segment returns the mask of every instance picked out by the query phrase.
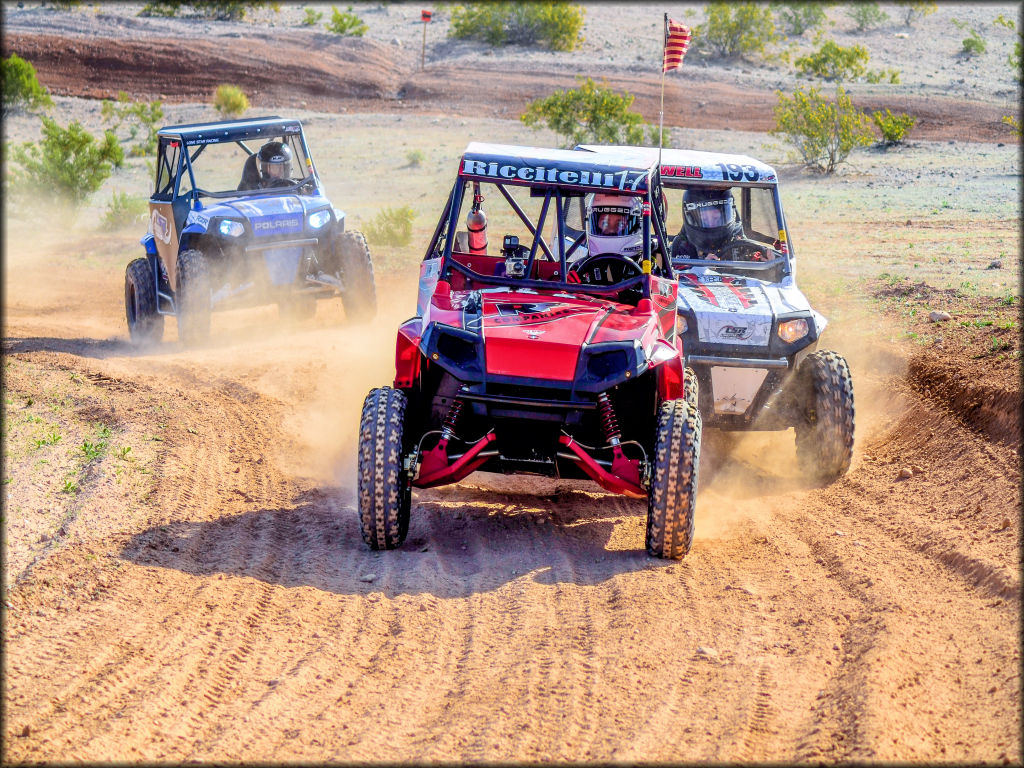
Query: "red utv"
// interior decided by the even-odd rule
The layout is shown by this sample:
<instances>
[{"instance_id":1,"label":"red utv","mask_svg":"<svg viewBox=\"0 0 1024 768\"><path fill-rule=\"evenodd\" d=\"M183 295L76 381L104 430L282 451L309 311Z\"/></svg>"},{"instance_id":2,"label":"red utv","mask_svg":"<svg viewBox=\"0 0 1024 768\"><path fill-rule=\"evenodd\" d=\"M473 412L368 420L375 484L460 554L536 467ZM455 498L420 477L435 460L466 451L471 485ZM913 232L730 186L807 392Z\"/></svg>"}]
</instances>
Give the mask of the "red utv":
<instances>
[{"instance_id":1,"label":"red utv","mask_svg":"<svg viewBox=\"0 0 1024 768\"><path fill-rule=\"evenodd\" d=\"M421 264L417 314L398 328L395 386L372 389L364 403L360 427L358 505L363 539L374 550L400 547L408 531L412 490L455 483L477 470L509 474L522 473L591 480L608 491L648 500L646 548L654 557L681 558L692 541L701 427L699 412L687 402L682 348L676 325L677 285L663 243L668 243L658 207L652 216L651 191L658 188L657 166L617 155L471 143L460 160L458 175ZM596 193L603 202L621 195L623 226L639 234L640 246L629 253L604 252L588 240L586 220Z\"/></svg>"}]
</instances>

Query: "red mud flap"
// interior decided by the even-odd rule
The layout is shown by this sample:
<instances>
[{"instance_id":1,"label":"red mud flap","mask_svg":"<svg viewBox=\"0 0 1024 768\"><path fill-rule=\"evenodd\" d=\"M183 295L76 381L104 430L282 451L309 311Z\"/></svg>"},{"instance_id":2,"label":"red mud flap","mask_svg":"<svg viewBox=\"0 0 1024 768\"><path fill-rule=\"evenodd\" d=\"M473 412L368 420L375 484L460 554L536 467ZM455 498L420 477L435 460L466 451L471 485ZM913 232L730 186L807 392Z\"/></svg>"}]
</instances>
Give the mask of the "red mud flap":
<instances>
[{"instance_id":1,"label":"red mud flap","mask_svg":"<svg viewBox=\"0 0 1024 768\"><path fill-rule=\"evenodd\" d=\"M619 446L614 446L611 473L602 467L568 435L561 435L558 442L570 449L580 460L581 468L599 485L606 490L634 498L647 498L647 492L640 486L640 461L627 459Z\"/></svg>"},{"instance_id":2,"label":"red mud flap","mask_svg":"<svg viewBox=\"0 0 1024 768\"><path fill-rule=\"evenodd\" d=\"M416 487L425 488L454 483L469 475L490 458L490 454L482 456L479 455L490 443L496 440L496 435L492 432L484 436L455 461L449 464L447 449L449 440L442 438L434 448L424 452L418 478L411 483Z\"/></svg>"}]
</instances>

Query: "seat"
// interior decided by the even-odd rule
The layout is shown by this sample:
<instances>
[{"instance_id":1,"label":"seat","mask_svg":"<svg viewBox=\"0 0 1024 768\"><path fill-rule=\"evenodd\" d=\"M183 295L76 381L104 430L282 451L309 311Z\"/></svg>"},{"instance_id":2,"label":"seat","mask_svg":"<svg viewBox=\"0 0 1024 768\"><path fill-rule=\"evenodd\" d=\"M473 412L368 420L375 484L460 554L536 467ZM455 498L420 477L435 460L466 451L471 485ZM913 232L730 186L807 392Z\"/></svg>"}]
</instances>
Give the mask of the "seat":
<instances>
[{"instance_id":1,"label":"seat","mask_svg":"<svg viewBox=\"0 0 1024 768\"><path fill-rule=\"evenodd\" d=\"M240 191L258 189L260 184L260 177L257 165L258 159L257 154L251 154L245 162L240 182L237 188Z\"/></svg>"}]
</instances>

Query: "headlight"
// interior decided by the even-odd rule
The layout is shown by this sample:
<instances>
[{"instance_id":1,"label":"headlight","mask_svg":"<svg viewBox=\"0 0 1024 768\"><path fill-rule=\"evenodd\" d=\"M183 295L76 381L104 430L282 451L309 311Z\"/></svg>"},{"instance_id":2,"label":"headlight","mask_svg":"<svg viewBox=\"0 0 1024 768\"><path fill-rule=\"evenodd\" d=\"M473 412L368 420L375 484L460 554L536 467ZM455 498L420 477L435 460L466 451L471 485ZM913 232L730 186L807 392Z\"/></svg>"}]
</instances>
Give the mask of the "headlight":
<instances>
[{"instance_id":1,"label":"headlight","mask_svg":"<svg viewBox=\"0 0 1024 768\"><path fill-rule=\"evenodd\" d=\"M777 334L785 343L792 343L807 335L809 328L807 320L803 319L787 320L779 324Z\"/></svg>"},{"instance_id":2,"label":"headlight","mask_svg":"<svg viewBox=\"0 0 1024 768\"><path fill-rule=\"evenodd\" d=\"M219 231L223 236L238 237L244 234L244 228L243 224L237 221L227 220L222 220L219 225Z\"/></svg>"},{"instance_id":3,"label":"headlight","mask_svg":"<svg viewBox=\"0 0 1024 768\"><path fill-rule=\"evenodd\" d=\"M686 333L688 329L688 323L685 315L679 314L677 312L676 323L676 331L679 336Z\"/></svg>"},{"instance_id":4,"label":"headlight","mask_svg":"<svg viewBox=\"0 0 1024 768\"><path fill-rule=\"evenodd\" d=\"M313 229L318 229L329 223L331 216L330 210L323 210L312 213L309 217L309 226Z\"/></svg>"},{"instance_id":5,"label":"headlight","mask_svg":"<svg viewBox=\"0 0 1024 768\"><path fill-rule=\"evenodd\" d=\"M589 378L595 381L601 381L611 378L625 370L629 362L625 350L614 350L603 352L590 356L587 362L587 373Z\"/></svg>"}]
</instances>

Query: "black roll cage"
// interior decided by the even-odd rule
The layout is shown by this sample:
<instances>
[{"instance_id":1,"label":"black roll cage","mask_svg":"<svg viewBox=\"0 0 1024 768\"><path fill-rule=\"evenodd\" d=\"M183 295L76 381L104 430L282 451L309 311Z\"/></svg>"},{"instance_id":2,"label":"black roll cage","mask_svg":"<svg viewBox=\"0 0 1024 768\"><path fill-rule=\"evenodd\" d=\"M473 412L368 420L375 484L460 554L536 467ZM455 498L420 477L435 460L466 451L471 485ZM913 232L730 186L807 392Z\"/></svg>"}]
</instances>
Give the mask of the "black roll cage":
<instances>
[{"instance_id":1,"label":"black roll cage","mask_svg":"<svg viewBox=\"0 0 1024 768\"><path fill-rule=\"evenodd\" d=\"M576 238L566 252L563 206L568 198L580 197L590 192L608 192L604 187L573 187L570 191L557 185L503 183L489 178L483 181L496 187L533 236L525 274L530 275L539 247L552 262L556 258L542 234L551 201L554 200L557 225L559 274L557 281L484 275L452 259L454 239L465 195L466 184L475 180L460 175L454 184L424 256L424 261L437 257L438 242L444 237L444 248L440 255L442 260L439 272L439 280L447 280L452 269L474 280L504 286L536 288L550 290L553 284L561 286L574 293L612 294L637 285L641 286L644 298L650 298L650 282L644 273L607 286L567 282L567 254L579 247L587 236L585 231ZM651 244L651 222L654 221L654 233L658 239L660 256L660 274L669 277L674 276L664 225L657 213L659 207L653 204L652 191L661 189L657 171L653 171L651 182L641 195L652 214L643 217L643 260L652 261ZM505 187L509 186L524 186L545 190L541 211L536 226Z\"/></svg>"}]
</instances>

